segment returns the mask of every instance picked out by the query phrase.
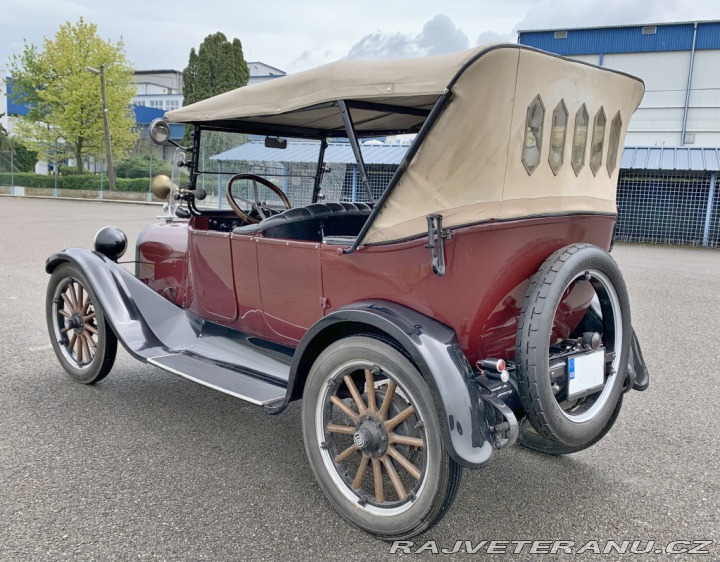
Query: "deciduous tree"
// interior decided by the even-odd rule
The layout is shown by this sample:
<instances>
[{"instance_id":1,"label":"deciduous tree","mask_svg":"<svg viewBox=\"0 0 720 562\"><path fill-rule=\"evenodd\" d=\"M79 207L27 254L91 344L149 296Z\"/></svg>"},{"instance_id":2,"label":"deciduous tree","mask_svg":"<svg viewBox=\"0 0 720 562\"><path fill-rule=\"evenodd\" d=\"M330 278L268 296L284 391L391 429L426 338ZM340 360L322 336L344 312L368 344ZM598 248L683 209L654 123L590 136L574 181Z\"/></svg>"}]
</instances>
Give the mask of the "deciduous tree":
<instances>
[{"instance_id":1,"label":"deciduous tree","mask_svg":"<svg viewBox=\"0 0 720 562\"><path fill-rule=\"evenodd\" d=\"M5 129L0 123L0 171L5 172L13 171L16 172L28 172L33 170L37 159L37 152L30 150L19 140L15 137L11 138ZM6 114L0 113L0 119Z\"/></svg>"},{"instance_id":2,"label":"deciduous tree","mask_svg":"<svg viewBox=\"0 0 720 562\"><path fill-rule=\"evenodd\" d=\"M125 56L122 39L116 43L99 38L95 25L81 19L75 24L67 22L61 26L54 39L45 38L41 49L26 42L23 52L12 59L9 69L13 80L13 97L16 102L25 103L31 109L18 125L19 134L35 145L43 157L47 157L59 150L66 150L76 161L76 169L81 172L86 156L103 157L103 117L100 78L88 71L87 67L99 68L103 64L106 79L107 105L113 152L119 156L127 152L138 138L134 130L135 121L130 102L136 90L132 80L133 71Z\"/></svg>"}]
</instances>

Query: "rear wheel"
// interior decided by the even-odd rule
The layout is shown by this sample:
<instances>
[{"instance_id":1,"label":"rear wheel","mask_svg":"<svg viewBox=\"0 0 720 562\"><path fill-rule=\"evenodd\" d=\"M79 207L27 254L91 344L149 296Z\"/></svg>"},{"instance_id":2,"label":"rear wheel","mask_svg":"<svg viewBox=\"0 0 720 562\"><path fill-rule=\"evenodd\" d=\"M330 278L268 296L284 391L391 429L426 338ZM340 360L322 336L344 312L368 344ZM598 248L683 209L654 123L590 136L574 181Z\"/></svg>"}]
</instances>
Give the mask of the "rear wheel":
<instances>
[{"instance_id":1,"label":"rear wheel","mask_svg":"<svg viewBox=\"0 0 720 562\"><path fill-rule=\"evenodd\" d=\"M527 432L519 440L538 450L544 441L549 448L564 452L573 452L590 446L605 435L617 416L627 368L631 336L629 299L622 276L613 259L603 249L587 244L574 244L559 250L549 257L531 281L520 317L516 346L516 359L518 386L528 421L538 438ZM592 351L590 344L584 349L578 339L583 334L569 333L572 311L564 303L573 296L592 295L597 311L589 310L585 319L592 317L593 332L601 337L592 346L598 348L593 359L600 363L591 375L598 383L577 394L571 393L574 375L572 365L579 365Z\"/></svg>"},{"instance_id":2,"label":"rear wheel","mask_svg":"<svg viewBox=\"0 0 720 562\"><path fill-rule=\"evenodd\" d=\"M461 469L448 455L442 443L439 422L429 389L414 365L398 351L385 343L366 337L350 337L331 345L318 357L309 374L304 391L302 419L307 455L318 482L331 503L349 522L380 538L387 539L408 538L428 529L441 519L454 499L460 481Z\"/></svg>"},{"instance_id":3,"label":"rear wheel","mask_svg":"<svg viewBox=\"0 0 720 562\"><path fill-rule=\"evenodd\" d=\"M105 320L104 313L86 278L76 266L66 263L57 267L50 277L46 299L46 319L51 342L56 355L66 372L76 381L83 384L92 384L107 376L114 363L117 346L117 338Z\"/></svg>"}]
</instances>

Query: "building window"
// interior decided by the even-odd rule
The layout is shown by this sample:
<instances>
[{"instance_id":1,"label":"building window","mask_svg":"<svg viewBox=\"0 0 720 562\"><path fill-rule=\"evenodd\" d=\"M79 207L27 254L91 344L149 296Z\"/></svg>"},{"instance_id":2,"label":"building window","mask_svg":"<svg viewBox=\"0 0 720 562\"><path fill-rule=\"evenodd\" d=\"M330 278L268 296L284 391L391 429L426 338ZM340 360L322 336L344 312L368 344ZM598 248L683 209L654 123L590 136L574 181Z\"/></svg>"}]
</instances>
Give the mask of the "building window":
<instances>
[{"instance_id":1,"label":"building window","mask_svg":"<svg viewBox=\"0 0 720 562\"><path fill-rule=\"evenodd\" d=\"M556 176L563 163L567 124L568 120L568 113L563 100L561 100L553 111L550 144L550 149L548 161L553 172Z\"/></svg>"},{"instance_id":2,"label":"building window","mask_svg":"<svg viewBox=\"0 0 720 562\"><path fill-rule=\"evenodd\" d=\"M657 26L645 26L647 27L642 27L641 34L644 35L652 35L656 34L657 30Z\"/></svg>"},{"instance_id":3,"label":"building window","mask_svg":"<svg viewBox=\"0 0 720 562\"><path fill-rule=\"evenodd\" d=\"M601 107L595 116L594 121L590 153L590 165L593 175L596 175L601 165L604 146L604 139L606 123L606 117L603 107Z\"/></svg>"},{"instance_id":4,"label":"building window","mask_svg":"<svg viewBox=\"0 0 720 562\"><path fill-rule=\"evenodd\" d=\"M619 150L620 132L621 134L622 122L620 112L619 110L613 119L611 123L607 161L606 164L609 176L612 176L613 173L617 164L617 158Z\"/></svg>"},{"instance_id":5,"label":"building window","mask_svg":"<svg viewBox=\"0 0 720 562\"><path fill-rule=\"evenodd\" d=\"M144 107L145 105L145 101L134 101L133 104L135 106Z\"/></svg>"},{"instance_id":6,"label":"building window","mask_svg":"<svg viewBox=\"0 0 720 562\"><path fill-rule=\"evenodd\" d=\"M555 31L554 34L554 39L567 39L567 31Z\"/></svg>"},{"instance_id":7,"label":"building window","mask_svg":"<svg viewBox=\"0 0 720 562\"><path fill-rule=\"evenodd\" d=\"M166 100L165 104L165 108L168 110L172 110L180 108L179 107L179 100Z\"/></svg>"},{"instance_id":8,"label":"building window","mask_svg":"<svg viewBox=\"0 0 720 562\"><path fill-rule=\"evenodd\" d=\"M150 100L149 103L149 107L153 108L162 109L163 109L164 104L163 100Z\"/></svg>"},{"instance_id":9,"label":"building window","mask_svg":"<svg viewBox=\"0 0 720 562\"><path fill-rule=\"evenodd\" d=\"M585 158L588 133L589 116L585 104L583 104L576 114L575 119L571 164L577 177L585 163Z\"/></svg>"},{"instance_id":10,"label":"building window","mask_svg":"<svg viewBox=\"0 0 720 562\"><path fill-rule=\"evenodd\" d=\"M527 112L524 143L523 147L522 162L526 169L528 175L532 175L539 163L542 144L543 125L545 108L539 95L537 95L529 106Z\"/></svg>"}]
</instances>

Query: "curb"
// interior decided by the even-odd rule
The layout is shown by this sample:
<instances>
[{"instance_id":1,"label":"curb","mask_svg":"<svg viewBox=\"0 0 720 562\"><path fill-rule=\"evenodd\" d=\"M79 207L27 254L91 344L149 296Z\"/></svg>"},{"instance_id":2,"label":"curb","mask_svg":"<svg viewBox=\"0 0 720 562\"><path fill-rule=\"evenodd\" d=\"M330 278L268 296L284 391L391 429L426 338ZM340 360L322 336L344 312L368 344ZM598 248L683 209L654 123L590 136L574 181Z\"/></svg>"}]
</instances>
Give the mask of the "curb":
<instances>
[{"instance_id":1,"label":"curb","mask_svg":"<svg viewBox=\"0 0 720 562\"><path fill-rule=\"evenodd\" d=\"M58 197L35 195L24 195L0 194L1 197L24 199L41 199L61 201L89 202L112 203L157 206L162 206L163 202L155 202L127 200L104 199L99 199L62 197Z\"/></svg>"}]
</instances>

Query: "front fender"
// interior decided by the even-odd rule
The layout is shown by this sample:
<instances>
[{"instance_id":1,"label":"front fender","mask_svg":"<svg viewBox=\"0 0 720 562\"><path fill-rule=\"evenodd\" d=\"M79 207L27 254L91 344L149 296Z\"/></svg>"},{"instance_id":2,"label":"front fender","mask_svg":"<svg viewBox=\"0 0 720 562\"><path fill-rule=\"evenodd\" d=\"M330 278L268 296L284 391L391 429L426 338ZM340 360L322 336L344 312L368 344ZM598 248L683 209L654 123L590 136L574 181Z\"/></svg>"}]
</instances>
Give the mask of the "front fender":
<instances>
[{"instance_id":1,"label":"front fender","mask_svg":"<svg viewBox=\"0 0 720 562\"><path fill-rule=\"evenodd\" d=\"M142 360L157 355L171 347L182 346L184 342L194 342L196 335L188 317L184 312L148 287L119 265L103 255L83 248L70 248L61 252L54 254L47 259L45 269L49 274L62 263L69 262L81 271L87 280L105 314L105 318L124 347L135 357Z\"/></svg>"},{"instance_id":2,"label":"front fender","mask_svg":"<svg viewBox=\"0 0 720 562\"><path fill-rule=\"evenodd\" d=\"M342 332L352 325L356 331L366 325L374 333L384 333L398 343L413 360L430 389L439 414L441 429L447 450L455 461L468 468L478 468L489 461L493 450L483 404L476 385L473 380L475 375L459 345L454 331L439 322L405 306L385 301L365 301L344 307L326 316L313 325L303 338L294 355L286 399L271 412L276 414L283 409L291 399L300 397L306 371L303 367L303 359L315 340L330 331Z\"/></svg>"}]
</instances>

